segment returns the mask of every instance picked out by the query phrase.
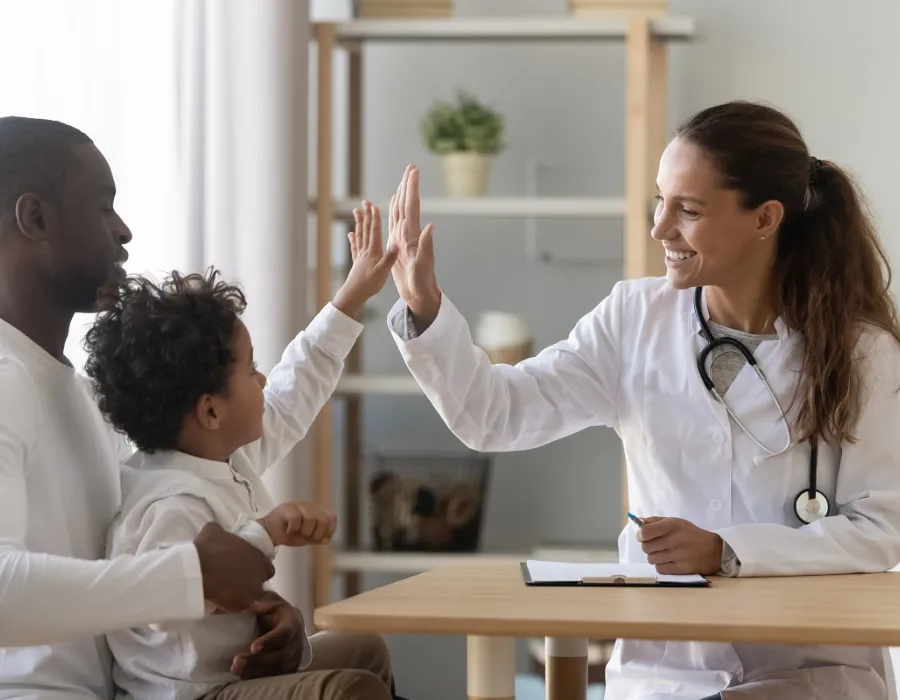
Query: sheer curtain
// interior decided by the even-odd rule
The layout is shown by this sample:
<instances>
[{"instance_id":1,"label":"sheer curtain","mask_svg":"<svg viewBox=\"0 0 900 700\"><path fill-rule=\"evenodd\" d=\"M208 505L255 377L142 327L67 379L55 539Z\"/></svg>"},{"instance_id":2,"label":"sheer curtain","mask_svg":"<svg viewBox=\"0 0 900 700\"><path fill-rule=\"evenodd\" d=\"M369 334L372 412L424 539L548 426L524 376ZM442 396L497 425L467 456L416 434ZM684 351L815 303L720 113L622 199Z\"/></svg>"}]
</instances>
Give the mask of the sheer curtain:
<instances>
[{"instance_id":1,"label":"sheer curtain","mask_svg":"<svg viewBox=\"0 0 900 700\"><path fill-rule=\"evenodd\" d=\"M188 226L186 257L191 270L215 264L227 278L241 281L248 295L246 319L262 369L275 365L284 347L309 320L306 303L307 217L307 147L309 44L308 3L304 0L186 0L178 4L177 131L180 199ZM305 443L266 479L276 501L309 496L311 464ZM283 548L279 556L275 585L283 595L308 611L307 551Z\"/></svg>"},{"instance_id":2,"label":"sheer curtain","mask_svg":"<svg viewBox=\"0 0 900 700\"><path fill-rule=\"evenodd\" d=\"M0 93L0 114L53 118L85 130L109 160L118 188L116 207L133 231L128 271L154 274L173 269L196 271L215 263L229 279L242 283L248 295L247 323L263 370L275 364L287 342L308 322L306 302L306 164L308 61L308 1L297 0L0 0L0 64L4 67ZM302 497L308 490L303 447L268 479L276 500ZM278 563L277 588L297 604L307 602L304 553L287 552ZM78 317L73 325L66 350L77 367L83 366L82 336L90 317Z\"/></svg>"}]
</instances>

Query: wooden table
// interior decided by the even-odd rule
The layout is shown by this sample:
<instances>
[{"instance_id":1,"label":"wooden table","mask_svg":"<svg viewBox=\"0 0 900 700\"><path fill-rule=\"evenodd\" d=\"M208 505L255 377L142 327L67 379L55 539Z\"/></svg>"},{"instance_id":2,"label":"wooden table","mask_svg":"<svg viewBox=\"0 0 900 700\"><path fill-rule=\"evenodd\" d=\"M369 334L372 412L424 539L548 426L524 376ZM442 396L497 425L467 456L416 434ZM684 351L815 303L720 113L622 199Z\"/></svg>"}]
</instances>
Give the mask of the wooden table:
<instances>
[{"instance_id":1,"label":"wooden table","mask_svg":"<svg viewBox=\"0 0 900 700\"><path fill-rule=\"evenodd\" d=\"M587 638L616 638L786 644L900 646L900 579L893 573L861 575L759 579L713 579L709 588L529 587L524 584L520 568L514 564L450 565L320 608L314 615L318 628L392 633L465 635L468 639L468 693L470 700L510 700L514 697L515 637L546 637L548 699L584 700L587 686Z\"/></svg>"}]
</instances>

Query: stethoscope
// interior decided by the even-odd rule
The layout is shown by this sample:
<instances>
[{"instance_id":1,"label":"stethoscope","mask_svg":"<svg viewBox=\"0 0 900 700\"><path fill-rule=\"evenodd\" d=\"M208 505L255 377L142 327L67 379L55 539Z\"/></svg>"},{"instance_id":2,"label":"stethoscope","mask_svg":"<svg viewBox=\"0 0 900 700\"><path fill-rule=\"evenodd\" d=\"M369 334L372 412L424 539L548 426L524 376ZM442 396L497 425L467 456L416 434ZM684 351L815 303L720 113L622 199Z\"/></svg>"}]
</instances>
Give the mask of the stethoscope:
<instances>
[{"instance_id":1,"label":"stethoscope","mask_svg":"<svg viewBox=\"0 0 900 700\"><path fill-rule=\"evenodd\" d=\"M740 341L731 337L714 338L704 317L702 310L702 287L696 287L694 298L694 311L700 326L706 344L697 357L697 368L704 386L725 408L729 416L750 439L771 456L781 455L792 447L790 428L785 412L751 351ZM787 443L779 452L774 452L764 445L744 426L718 392L706 368L706 360L712 351L726 346L742 355L761 381L778 409L781 421L784 425L787 436ZM794 512L802 523L811 523L829 514L830 504L826 495L817 490L817 442L813 439L810 444L809 485L798 494L794 502Z\"/></svg>"}]
</instances>

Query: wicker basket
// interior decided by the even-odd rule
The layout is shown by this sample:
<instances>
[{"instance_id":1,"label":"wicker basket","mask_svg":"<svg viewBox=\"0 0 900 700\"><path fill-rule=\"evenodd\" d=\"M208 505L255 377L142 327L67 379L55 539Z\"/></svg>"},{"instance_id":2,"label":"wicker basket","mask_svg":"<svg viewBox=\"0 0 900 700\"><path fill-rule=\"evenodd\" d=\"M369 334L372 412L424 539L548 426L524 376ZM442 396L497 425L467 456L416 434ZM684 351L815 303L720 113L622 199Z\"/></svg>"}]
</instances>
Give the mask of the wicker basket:
<instances>
[{"instance_id":1,"label":"wicker basket","mask_svg":"<svg viewBox=\"0 0 900 700\"><path fill-rule=\"evenodd\" d=\"M569 0L569 10L572 15L582 17L594 17L615 14L639 14L651 16L665 15L668 11L668 0Z\"/></svg>"},{"instance_id":2,"label":"wicker basket","mask_svg":"<svg viewBox=\"0 0 900 700\"><path fill-rule=\"evenodd\" d=\"M355 0L355 15L359 18L444 18L453 16L453 0Z\"/></svg>"},{"instance_id":3,"label":"wicker basket","mask_svg":"<svg viewBox=\"0 0 900 700\"><path fill-rule=\"evenodd\" d=\"M369 519L374 549L381 551L471 552L478 549L486 494L491 464L490 458L480 454L442 455L399 455L377 454L370 457L369 500Z\"/></svg>"}]
</instances>

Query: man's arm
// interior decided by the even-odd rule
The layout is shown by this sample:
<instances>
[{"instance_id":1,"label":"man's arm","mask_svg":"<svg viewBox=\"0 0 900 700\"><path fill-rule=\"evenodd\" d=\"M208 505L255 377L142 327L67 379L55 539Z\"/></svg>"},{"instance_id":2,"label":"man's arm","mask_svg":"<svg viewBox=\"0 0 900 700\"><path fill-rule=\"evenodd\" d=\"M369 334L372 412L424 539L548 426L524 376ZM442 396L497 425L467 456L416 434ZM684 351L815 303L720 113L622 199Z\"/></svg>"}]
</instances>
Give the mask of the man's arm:
<instances>
[{"instance_id":1,"label":"man's arm","mask_svg":"<svg viewBox=\"0 0 900 700\"><path fill-rule=\"evenodd\" d=\"M27 374L11 363L0 359L0 647L39 645L101 634L107 631L156 622L196 619L204 615L204 597L245 608L262 594L262 584L274 571L263 555L241 539L207 526L195 542L186 542L166 550L108 560L92 561L28 551L26 547L28 515L26 472L30 452L35 448L41 426L34 386Z\"/></svg>"},{"instance_id":2,"label":"man's arm","mask_svg":"<svg viewBox=\"0 0 900 700\"><path fill-rule=\"evenodd\" d=\"M300 613L272 591L265 591L255 609L265 633L247 651L236 656L233 663L233 672L244 679L295 672L309 664L312 652ZM138 532L127 532L127 526L118 526L111 539L111 554L130 553L143 554L162 549L172 548L193 540L208 521L214 518L214 513L207 501L197 495L184 493L159 499L130 520L141 524ZM276 547L266 527L256 520L242 517L232 530L237 535L256 547L270 559L275 557ZM215 606L208 603L206 613L215 613Z\"/></svg>"}]
</instances>

